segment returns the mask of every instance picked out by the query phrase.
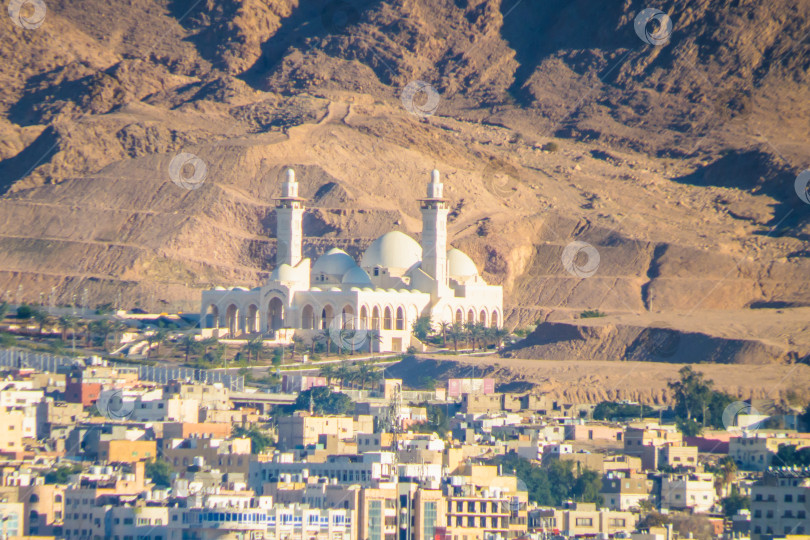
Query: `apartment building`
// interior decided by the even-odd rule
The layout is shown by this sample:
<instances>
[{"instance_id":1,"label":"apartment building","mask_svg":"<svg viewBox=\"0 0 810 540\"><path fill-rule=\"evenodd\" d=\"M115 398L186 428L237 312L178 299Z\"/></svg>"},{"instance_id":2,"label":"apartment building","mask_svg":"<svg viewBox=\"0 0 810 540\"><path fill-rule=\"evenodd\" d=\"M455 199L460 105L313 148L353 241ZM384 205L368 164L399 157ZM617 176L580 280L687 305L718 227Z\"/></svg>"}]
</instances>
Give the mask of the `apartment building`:
<instances>
[{"instance_id":1,"label":"apartment building","mask_svg":"<svg viewBox=\"0 0 810 540\"><path fill-rule=\"evenodd\" d=\"M175 395L181 399L186 400L193 400L199 403L202 408L225 411L232 409L232 405L230 401L230 390L221 383L208 384L194 383L179 381L170 381L165 387L165 395Z\"/></svg>"},{"instance_id":2,"label":"apartment building","mask_svg":"<svg viewBox=\"0 0 810 540\"><path fill-rule=\"evenodd\" d=\"M660 452L662 448L669 446L683 446L683 440L681 432L673 425L661 425L657 423L647 423L640 426L629 426L625 429L624 438L624 454L641 458L643 469L654 470L658 468L660 461Z\"/></svg>"},{"instance_id":3,"label":"apartment building","mask_svg":"<svg viewBox=\"0 0 810 540\"><path fill-rule=\"evenodd\" d=\"M790 535L803 535L810 534L810 468L799 469L787 468L773 468L765 471L761 479L752 486L750 495L751 505L751 540L761 540Z\"/></svg>"},{"instance_id":4,"label":"apartment building","mask_svg":"<svg viewBox=\"0 0 810 540\"><path fill-rule=\"evenodd\" d=\"M25 515L24 504L21 502L0 502L0 538L11 538L23 536L25 528Z\"/></svg>"},{"instance_id":5,"label":"apartment building","mask_svg":"<svg viewBox=\"0 0 810 540\"><path fill-rule=\"evenodd\" d=\"M368 488L361 490L358 505L358 525L357 529L358 537L365 540L398 540L399 493L395 482L379 483L376 488Z\"/></svg>"},{"instance_id":6,"label":"apartment building","mask_svg":"<svg viewBox=\"0 0 810 540\"><path fill-rule=\"evenodd\" d=\"M716 494L713 475L708 473L693 473L689 474L672 474L664 475L661 479L659 499L661 509L688 510L698 513L705 513L710 511L716 502Z\"/></svg>"},{"instance_id":7,"label":"apartment building","mask_svg":"<svg viewBox=\"0 0 810 540\"><path fill-rule=\"evenodd\" d=\"M734 437L729 440L729 454L742 469L761 471L773 465L778 466L781 464L773 463L773 458L781 446L790 445L802 448L810 446L810 434L786 433L758 433Z\"/></svg>"},{"instance_id":8,"label":"apartment building","mask_svg":"<svg viewBox=\"0 0 810 540\"><path fill-rule=\"evenodd\" d=\"M321 463L301 462L293 462L291 454L282 454L274 456L273 460L265 462L251 461L249 467L249 486L258 493L262 493L264 484L279 481L285 477L306 478L311 476L315 477L328 478L338 483L355 483L368 486L373 482L388 481L395 479L397 470L394 464L394 454L390 452L371 452L361 455L343 455L329 456L327 461Z\"/></svg>"},{"instance_id":9,"label":"apartment building","mask_svg":"<svg viewBox=\"0 0 810 540\"><path fill-rule=\"evenodd\" d=\"M600 493L607 508L618 511L628 511L639 508L642 501L651 499L652 483L645 475L638 475L630 473L617 471L612 471L605 474L602 480L602 488Z\"/></svg>"},{"instance_id":10,"label":"apartment building","mask_svg":"<svg viewBox=\"0 0 810 540\"><path fill-rule=\"evenodd\" d=\"M316 445L322 435L334 436L341 440L350 440L354 438L354 418L346 416L314 416L302 411L298 411L291 416L278 418L278 444L283 449L290 449L306 447L310 445Z\"/></svg>"},{"instance_id":11,"label":"apartment building","mask_svg":"<svg viewBox=\"0 0 810 540\"><path fill-rule=\"evenodd\" d=\"M23 411L17 410L4 409L0 411L0 452L20 452L24 449L23 444L23 426L25 415Z\"/></svg>"},{"instance_id":12,"label":"apartment building","mask_svg":"<svg viewBox=\"0 0 810 540\"><path fill-rule=\"evenodd\" d=\"M113 463L133 463L139 461L152 459L157 456L157 443L153 440L124 440L101 440L98 444L98 460L102 462Z\"/></svg>"},{"instance_id":13,"label":"apartment building","mask_svg":"<svg viewBox=\"0 0 810 540\"><path fill-rule=\"evenodd\" d=\"M64 516L64 486L49 484L26 485L19 488L19 500L24 503L25 515L29 517L26 522L25 534L32 536L61 536Z\"/></svg>"},{"instance_id":14,"label":"apartment building","mask_svg":"<svg viewBox=\"0 0 810 540\"><path fill-rule=\"evenodd\" d=\"M533 510L528 513L528 528L529 532L571 536L590 536L601 537L614 536L618 533L628 533L634 531L638 520L638 515L630 512L604 509L597 509L595 503L569 503L559 508L541 508Z\"/></svg>"},{"instance_id":15,"label":"apartment building","mask_svg":"<svg viewBox=\"0 0 810 540\"><path fill-rule=\"evenodd\" d=\"M209 465L225 473L238 472L247 475L249 471L249 466L251 451L251 441L247 438L238 438L230 440L191 437L186 439L164 439L162 447L163 458L172 465L175 471L182 473L186 472L190 466L198 466Z\"/></svg>"}]
</instances>

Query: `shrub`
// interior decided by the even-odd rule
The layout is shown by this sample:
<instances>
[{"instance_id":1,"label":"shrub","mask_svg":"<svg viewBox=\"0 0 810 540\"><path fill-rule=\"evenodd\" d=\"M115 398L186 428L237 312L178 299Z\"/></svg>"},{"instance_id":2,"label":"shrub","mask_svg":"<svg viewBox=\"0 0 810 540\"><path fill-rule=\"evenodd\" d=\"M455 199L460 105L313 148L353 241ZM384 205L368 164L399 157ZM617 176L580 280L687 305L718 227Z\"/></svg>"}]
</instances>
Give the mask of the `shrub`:
<instances>
[{"instance_id":1,"label":"shrub","mask_svg":"<svg viewBox=\"0 0 810 540\"><path fill-rule=\"evenodd\" d=\"M586 310L580 313L580 318L595 318L604 317L607 315L606 314L598 310Z\"/></svg>"}]
</instances>

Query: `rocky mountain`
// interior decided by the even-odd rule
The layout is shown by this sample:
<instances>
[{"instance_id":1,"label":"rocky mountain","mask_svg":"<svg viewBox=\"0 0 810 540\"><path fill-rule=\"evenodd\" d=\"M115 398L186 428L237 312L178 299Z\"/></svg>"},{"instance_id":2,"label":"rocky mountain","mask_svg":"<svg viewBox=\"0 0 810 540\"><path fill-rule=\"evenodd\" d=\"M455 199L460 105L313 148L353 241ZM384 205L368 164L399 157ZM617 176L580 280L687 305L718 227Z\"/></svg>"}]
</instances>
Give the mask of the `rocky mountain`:
<instances>
[{"instance_id":1,"label":"rocky mountain","mask_svg":"<svg viewBox=\"0 0 810 540\"><path fill-rule=\"evenodd\" d=\"M274 248L273 201L282 169L294 166L311 209L304 225L310 257L335 244L357 255L374 237L393 228L419 235L418 203L431 168L441 169L452 203L451 242L471 255L488 280L505 285L509 326L575 320L584 309L636 317L640 328L675 313L696 321L751 321L725 337L742 340L759 319L778 309L794 315L810 304L810 209L794 180L810 163L810 4L805 0L746 1L664 0L654 6L633 0L329 0L155 0L31 0L1 20L0 111L0 288L10 300L103 303L197 310L200 289L218 285L255 286L270 273ZM660 9L667 17L643 18L650 8ZM765 348L767 358L796 358Z\"/></svg>"}]
</instances>

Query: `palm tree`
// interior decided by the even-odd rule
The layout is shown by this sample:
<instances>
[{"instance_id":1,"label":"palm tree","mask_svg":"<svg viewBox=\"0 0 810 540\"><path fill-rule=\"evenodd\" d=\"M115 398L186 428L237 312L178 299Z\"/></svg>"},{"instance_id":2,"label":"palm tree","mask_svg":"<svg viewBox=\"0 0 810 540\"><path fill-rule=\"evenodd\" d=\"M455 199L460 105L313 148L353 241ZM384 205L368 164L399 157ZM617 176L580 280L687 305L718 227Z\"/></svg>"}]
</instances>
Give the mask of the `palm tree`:
<instances>
[{"instance_id":1,"label":"palm tree","mask_svg":"<svg viewBox=\"0 0 810 540\"><path fill-rule=\"evenodd\" d=\"M367 382L369 379L373 370L370 365L366 363L363 363L358 366L356 373L356 379L360 382L360 386L361 390L364 390Z\"/></svg>"},{"instance_id":2,"label":"palm tree","mask_svg":"<svg viewBox=\"0 0 810 540\"><path fill-rule=\"evenodd\" d=\"M458 323L454 323L448 333L448 335L454 344L454 348L455 352L458 352L458 342L465 336L464 331L462 326Z\"/></svg>"},{"instance_id":3,"label":"palm tree","mask_svg":"<svg viewBox=\"0 0 810 540\"><path fill-rule=\"evenodd\" d=\"M41 337L44 327L52 323L52 317L47 313L49 312L39 309L34 309L32 316L38 325L38 333Z\"/></svg>"},{"instance_id":4,"label":"palm tree","mask_svg":"<svg viewBox=\"0 0 810 540\"><path fill-rule=\"evenodd\" d=\"M74 330L75 333L77 322L77 317L70 315L63 315L58 318L58 325L61 329L61 340L66 342L68 330Z\"/></svg>"},{"instance_id":5,"label":"palm tree","mask_svg":"<svg viewBox=\"0 0 810 540\"><path fill-rule=\"evenodd\" d=\"M184 363L188 365L190 355L197 345L194 335L186 334L183 338L181 342L184 352Z\"/></svg>"},{"instance_id":6,"label":"palm tree","mask_svg":"<svg viewBox=\"0 0 810 540\"><path fill-rule=\"evenodd\" d=\"M468 348L471 348L472 351L475 351L476 345L476 339L477 335L475 329L475 323L468 322L464 324L464 330Z\"/></svg>"},{"instance_id":7,"label":"palm tree","mask_svg":"<svg viewBox=\"0 0 810 540\"><path fill-rule=\"evenodd\" d=\"M374 345L381 343L382 340L380 331L376 330L368 330L367 336L369 347L369 354L373 354L374 350Z\"/></svg>"},{"instance_id":8,"label":"palm tree","mask_svg":"<svg viewBox=\"0 0 810 540\"><path fill-rule=\"evenodd\" d=\"M252 355L254 356L257 363L259 362L261 354L264 348L263 343L263 339L260 335L247 343L244 348L245 349L248 361L249 361Z\"/></svg>"},{"instance_id":9,"label":"palm tree","mask_svg":"<svg viewBox=\"0 0 810 540\"><path fill-rule=\"evenodd\" d=\"M354 374L348 362L344 361L339 366L336 371L336 376L341 382L341 386L345 386L354 379Z\"/></svg>"},{"instance_id":10,"label":"palm tree","mask_svg":"<svg viewBox=\"0 0 810 540\"><path fill-rule=\"evenodd\" d=\"M106 350L108 338L110 334L114 332L115 329L113 324L109 320L105 319L100 319L102 320L95 321L94 326L95 331L101 334L102 340L102 349Z\"/></svg>"},{"instance_id":11,"label":"palm tree","mask_svg":"<svg viewBox=\"0 0 810 540\"><path fill-rule=\"evenodd\" d=\"M737 465L733 458L727 456L718 463L719 467L715 474L715 488L719 496L723 496L727 489L727 486L732 484L737 479Z\"/></svg>"},{"instance_id":12,"label":"palm tree","mask_svg":"<svg viewBox=\"0 0 810 540\"><path fill-rule=\"evenodd\" d=\"M510 335L510 333L507 329L503 328L493 328L493 336L495 340L496 347L499 351L502 350L503 346L504 339Z\"/></svg>"},{"instance_id":13,"label":"palm tree","mask_svg":"<svg viewBox=\"0 0 810 540\"><path fill-rule=\"evenodd\" d=\"M168 334L168 330L164 328L159 328L151 333L147 338L149 345L147 352L147 358L151 358L152 346L156 344L155 351L159 357L160 349L160 345L166 341Z\"/></svg>"},{"instance_id":14,"label":"palm tree","mask_svg":"<svg viewBox=\"0 0 810 540\"><path fill-rule=\"evenodd\" d=\"M443 348L447 348L447 336L453 325L445 321L439 322L439 329L442 336Z\"/></svg>"},{"instance_id":15,"label":"palm tree","mask_svg":"<svg viewBox=\"0 0 810 540\"><path fill-rule=\"evenodd\" d=\"M330 385L332 381L336 376L336 371L333 364L327 364L320 367L319 374L322 377L326 378L327 382L327 385Z\"/></svg>"}]
</instances>

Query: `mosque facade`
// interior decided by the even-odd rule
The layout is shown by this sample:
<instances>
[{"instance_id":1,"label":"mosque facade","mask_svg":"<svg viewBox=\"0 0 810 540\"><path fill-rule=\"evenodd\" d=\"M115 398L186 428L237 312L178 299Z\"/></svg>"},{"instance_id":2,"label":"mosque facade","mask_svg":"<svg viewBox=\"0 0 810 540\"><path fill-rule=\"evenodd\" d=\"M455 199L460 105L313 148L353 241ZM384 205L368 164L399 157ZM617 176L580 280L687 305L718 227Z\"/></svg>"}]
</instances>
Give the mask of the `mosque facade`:
<instances>
[{"instance_id":1,"label":"mosque facade","mask_svg":"<svg viewBox=\"0 0 810 540\"><path fill-rule=\"evenodd\" d=\"M315 339L331 340L334 347L356 351L404 351L411 345L420 345L412 333L413 323L421 316L429 316L434 325L472 322L497 327L503 323L502 287L486 284L474 263L466 254L447 245L448 200L443 197L443 187L437 170L432 171L425 198L420 200L422 217L422 244L400 231L387 232L375 240L364 252L359 263L345 251L333 248L313 262L302 256L304 201L298 194L298 184L292 169L288 169L277 204L277 242L276 267L265 285L253 289L220 287L202 292L201 321L204 335L235 339L264 335L274 340L289 341L296 335L307 341Z\"/></svg>"}]
</instances>

